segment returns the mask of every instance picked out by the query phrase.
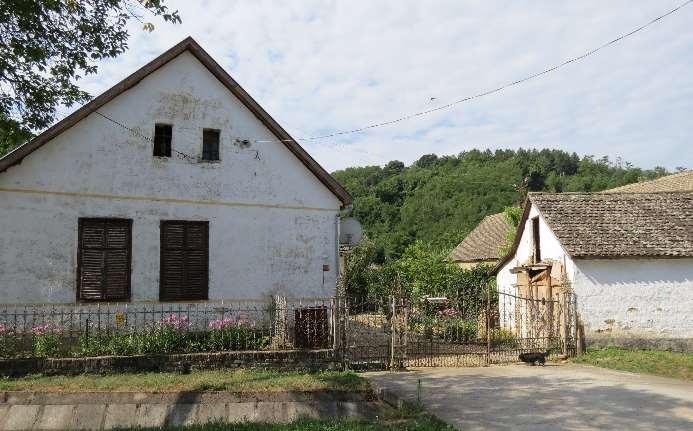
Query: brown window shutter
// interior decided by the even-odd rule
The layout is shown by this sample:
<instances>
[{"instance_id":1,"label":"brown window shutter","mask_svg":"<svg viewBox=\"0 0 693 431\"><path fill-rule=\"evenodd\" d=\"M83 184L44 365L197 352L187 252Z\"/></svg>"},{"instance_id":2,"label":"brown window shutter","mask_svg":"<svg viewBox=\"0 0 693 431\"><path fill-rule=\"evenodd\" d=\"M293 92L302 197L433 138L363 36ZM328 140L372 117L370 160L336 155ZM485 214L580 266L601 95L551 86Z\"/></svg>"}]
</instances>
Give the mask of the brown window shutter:
<instances>
[{"instance_id":1,"label":"brown window shutter","mask_svg":"<svg viewBox=\"0 0 693 431\"><path fill-rule=\"evenodd\" d=\"M131 239L132 221L120 219L79 219L78 269L77 292L78 300L89 301L116 301L129 300L130 294L131 250Z\"/></svg>"},{"instance_id":2,"label":"brown window shutter","mask_svg":"<svg viewBox=\"0 0 693 431\"><path fill-rule=\"evenodd\" d=\"M209 239L208 222L180 221L161 221L161 252L160 299L164 301L195 300L208 300Z\"/></svg>"}]
</instances>

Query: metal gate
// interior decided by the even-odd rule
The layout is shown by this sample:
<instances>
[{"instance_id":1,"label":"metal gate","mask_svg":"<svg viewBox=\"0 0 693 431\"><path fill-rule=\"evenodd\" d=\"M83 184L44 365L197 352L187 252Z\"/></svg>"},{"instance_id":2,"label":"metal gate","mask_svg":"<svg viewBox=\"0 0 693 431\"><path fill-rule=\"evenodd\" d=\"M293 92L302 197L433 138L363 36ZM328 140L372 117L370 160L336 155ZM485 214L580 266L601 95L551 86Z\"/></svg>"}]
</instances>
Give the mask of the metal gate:
<instances>
[{"instance_id":1,"label":"metal gate","mask_svg":"<svg viewBox=\"0 0 693 431\"><path fill-rule=\"evenodd\" d=\"M574 294L560 293L551 298L531 298L501 292L496 294L489 291L485 298L463 298L452 301L442 298L429 298L418 302L399 297L384 298L380 301L349 302L346 312L344 358L346 365L353 369L398 369L410 367L443 367L476 366L517 361L520 352L548 352L550 356L573 356L575 352L577 331Z\"/></svg>"}]
</instances>

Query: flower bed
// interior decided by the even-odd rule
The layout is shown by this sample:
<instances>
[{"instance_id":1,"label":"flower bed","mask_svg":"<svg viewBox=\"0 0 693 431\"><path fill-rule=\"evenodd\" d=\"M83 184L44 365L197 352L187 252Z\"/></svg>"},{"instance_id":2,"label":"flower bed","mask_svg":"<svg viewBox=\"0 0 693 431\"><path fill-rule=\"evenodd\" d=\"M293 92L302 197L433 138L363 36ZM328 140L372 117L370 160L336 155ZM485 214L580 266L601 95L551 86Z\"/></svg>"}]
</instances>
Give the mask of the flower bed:
<instances>
[{"instance_id":1,"label":"flower bed","mask_svg":"<svg viewBox=\"0 0 693 431\"><path fill-rule=\"evenodd\" d=\"M171 314L154 323L124 330L87 330L76 336L66 331L57 324L47 323L33 326L28 333L19 333L6 325L0 324L0 358L29 357L75 357L120 356L158 354L253 350L261 350L267 348L271 342L268 332L251 321L241 317L227 317L210 321L207 328L197 328L192 326L187 316Z\"/></svg>"}]
</instances>

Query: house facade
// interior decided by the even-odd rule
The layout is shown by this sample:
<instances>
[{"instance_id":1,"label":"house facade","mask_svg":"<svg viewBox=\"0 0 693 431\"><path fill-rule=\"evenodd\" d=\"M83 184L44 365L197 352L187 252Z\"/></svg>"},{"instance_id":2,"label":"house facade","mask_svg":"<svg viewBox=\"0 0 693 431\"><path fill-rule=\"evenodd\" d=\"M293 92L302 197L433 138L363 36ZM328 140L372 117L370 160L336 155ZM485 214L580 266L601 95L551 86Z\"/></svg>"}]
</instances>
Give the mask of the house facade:
<instances>
[{"instance_id":1,"label":"house facade","mask_svg":"<svg viewBox=\"0 0 693 431\"><path fill-rule=\"evenodd\" d=\"M499 291L523 297L555 299L561 292L573 292L576 296L579 320L583 324L588 341L602 337L652 340L693 338L693 217L693 192L615 193L530 193L516 237L510 252L494 269Z\"/></svg>"},{"instance_id":2,"label":"house facade","mask_svg":"<svg viewBox=\"0 0 693 431\"><path fill-rule=\"evenodd\" d=\"M28 143L0 159L0 303L15 304L106 302L210 301L265 300L275 294L301 299L333 296L338 272L339 212L351 204L350 195L291 138L194 40L188 38Z\"/></svg>"}]
</instances>

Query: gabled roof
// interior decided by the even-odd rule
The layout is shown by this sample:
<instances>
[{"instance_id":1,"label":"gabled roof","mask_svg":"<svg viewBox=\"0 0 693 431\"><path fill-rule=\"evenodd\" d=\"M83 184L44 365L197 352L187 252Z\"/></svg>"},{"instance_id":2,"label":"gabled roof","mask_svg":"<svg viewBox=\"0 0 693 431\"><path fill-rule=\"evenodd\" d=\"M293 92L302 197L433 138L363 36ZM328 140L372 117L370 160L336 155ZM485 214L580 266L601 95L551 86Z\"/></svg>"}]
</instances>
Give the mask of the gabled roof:
<instances>
[{"instance_id":1,"label":"gabled roof","mask_svg":"<svg viewBox=\"0 0 693 431\"><path fill-rule=\"evenodd\" d=\"M652 180L634 183L611 189L603 191L603 193L609 193L632 192L641 193L654 192L677 191L693 191L693 170L687 170L674 174L665 176Z\"/></svg>"},{"instance_id":2,"label":"gabled roof","mask_svg":"<svg viewBox=\"0 0 693 431\"><path fill-rule=\"evenodd\" d=\"M492 270L494 274L515 255L532 204L536 205L544 219L558 239L565 251L574 259L587 258L595 259L631 258L635 257L666 258L693 257L693 192L624 193L529 193L522 219L512 247L507 256Z\"/></svg>"},{"instance_id":3,"label":"gabled roof","mask_svg":"<svg viewBox=\"0 0 693 431\"><path fill-rule=\"evenodd\" d=\"M194 56L279 139L332 193L337 196L344 206L351 204L352 198L346 190L305 151L235 80L191 37L188 37L159 56L117 84L28 142L0 158L0 174L12 166L19 163L27 156L101 107L122 93L135 86L142 80L184 52L189 52Z\"/></svg>"},{"instance_id":4,"label":"gabled roof","mask_svg":"<svg viewBox=\"0 0 693 431\"><path fill-rule=\"evenodd\" d=\"M456 262L474 262L496 260L500 259L499 252L501 248L505 243L508 233L512 231L513 227L509 222L504 213L497 213L485 217L465 238L450 254L450 259Z\"/></svg>"}]
</instances>

